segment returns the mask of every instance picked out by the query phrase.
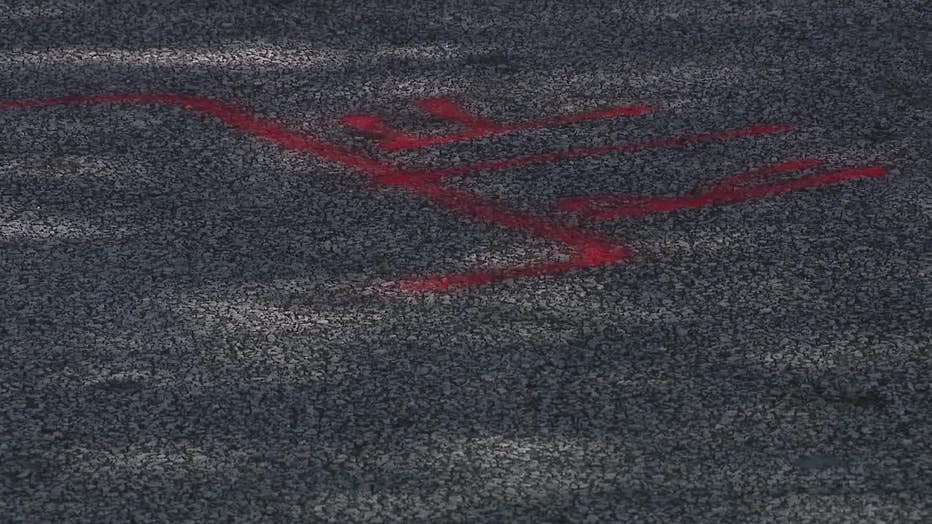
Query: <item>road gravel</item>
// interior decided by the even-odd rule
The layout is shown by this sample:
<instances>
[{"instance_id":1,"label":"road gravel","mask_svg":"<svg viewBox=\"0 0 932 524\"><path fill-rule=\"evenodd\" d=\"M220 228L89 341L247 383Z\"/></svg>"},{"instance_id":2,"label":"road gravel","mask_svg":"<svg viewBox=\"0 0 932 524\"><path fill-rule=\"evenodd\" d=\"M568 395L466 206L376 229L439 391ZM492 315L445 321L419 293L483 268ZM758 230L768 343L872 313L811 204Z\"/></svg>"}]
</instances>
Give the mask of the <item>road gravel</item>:
<instances>
[{"instance_id":1,"label":"road gravel","mask_svg":"<svg viewBox=\"0 0 932 524\"><path fill-rule=\"evenodd\" d=\"M591 195L687 195L737 173L798 158L820 158L828 169L883 165L885 175L689 209L578 224L630 247L631 257L614 264L428 292L403 291L392 281L565 258L566 246L466 215L404 188L373 184L366 173L276 144L213 117L166 104L102 102L0 109L0 522L932 522L932 234L930 9L920 1L385 2L0 0L0 102L98 94L165 93L224 100L305 133L408 165L433 167L769 124L793 124L788 132L523 165L448 178L443 183L526 212L576 223L553 208L558 199ZM338 124L346 114L379 113L395 125L427 134L454 129L410 106L431 97L450 97L478 115L501 122L525 122L622 105L651 105L655 111L385 152L369 136Z\"/></svg>"}]
</instances>

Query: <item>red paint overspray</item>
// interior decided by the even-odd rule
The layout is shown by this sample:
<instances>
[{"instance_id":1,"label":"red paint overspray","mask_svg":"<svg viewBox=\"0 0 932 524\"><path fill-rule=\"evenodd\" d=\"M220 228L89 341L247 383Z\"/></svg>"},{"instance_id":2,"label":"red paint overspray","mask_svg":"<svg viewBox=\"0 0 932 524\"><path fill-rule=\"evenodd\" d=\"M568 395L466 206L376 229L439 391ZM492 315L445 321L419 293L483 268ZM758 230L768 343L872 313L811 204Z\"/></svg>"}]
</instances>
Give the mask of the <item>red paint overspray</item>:
<instances>
[{"instance_id":1,"label":"red paint overspray","mask_svg":"<svg viewBox=\"0 0 932 524\"><path fill-rule=\"evenodd\" d=\"M465 285L475 285L502 279L535 276L614 263L630 257L632 252L619 242L532 214L515 211L471 192L443 187L439 183L442 178L480 171L649 148L680 146L701 142L750 136L785 131L792 125L764 125L726 131L669 137L644 141L503 159L430 170L411 170L284 127L280 124L229 104L202 97L168 94L137 94L80 96L0 102L0 110L85 103L144 102L170 104L210 115L246 132L272 141L286 148L307 152L367 173L375 184L400 187L414 194L429 198L444 207L509 228L526 232L569 246L571 253L567 260L491 270L413 279L395 283L401 288L409 290L433 290ZM737 186L771 172L806 167L805 161L795 161L731 177L704 193L690 197L670 198L630 197L586 197L561 201L561 207L568 210L585 210L609 198L617 204L639 203L641 213L696 206L784 191L863 176L878 176L886 172L882 167L872 167L833 172L804 179L742 188ZM463 133L433 137L412 137L394 129L372 115L349 116L345 121L403 147L418 147L503 132L558 125L597 118L639 114L653 108L642 106L611 109L515 125L499 125L474 117L444 98L420 102L422 109L468 127ZM595 219L636 214L619 208L595 211L586 218Z\"/></svg>"}]
</instances>

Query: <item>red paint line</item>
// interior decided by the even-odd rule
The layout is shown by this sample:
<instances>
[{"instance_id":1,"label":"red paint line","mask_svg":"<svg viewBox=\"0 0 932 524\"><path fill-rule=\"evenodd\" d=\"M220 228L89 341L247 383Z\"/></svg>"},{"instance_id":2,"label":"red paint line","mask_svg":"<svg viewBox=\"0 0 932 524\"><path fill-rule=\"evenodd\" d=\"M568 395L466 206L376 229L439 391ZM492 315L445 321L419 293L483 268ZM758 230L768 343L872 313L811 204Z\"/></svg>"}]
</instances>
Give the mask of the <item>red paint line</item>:
<instances>
[{"instance_id":1,"label":"red paint line","mask_svg":"<svg viewBox=\"0 0 932 524\"><path fill-rule=\"evenodd\" d=\"M466 110L456 102L450 99L438 97L439 98L430 98L421 100L415 103L416 107L434 116L450 122L457 123L474 131L491 133L500 132L503 128L499 124L482 118Z\"/></svg>"},{"instance_id":2,"label":"red paint line","mask_svg":"<svg viewBox=\"0 0 932 524\"><path fill-rule=\"evenodd\" d=\"M818 159L794 159L771 166L764 167L728 177L708 189L711 191L722 191L736 188L743 184L763 177L767 175L783 172L796 171L814 167L823 163Z\"/></svg>"},{"instance_id":3,"label":"red paint line","mask_svg":"<svg viewBox=\"0 0 932 524\"><path fill-rule=\"evenodd\" d=\"M439 144L467 140L475 138L537 128L553 127L573 123L623 116L635 116L655 109L654 107L641 105L616 107L546 119L513 124L501 124L478 116L466 110L453 100L441 97L418 100L414 105L423 111L442 119L466 127L463 131L438 135L425 136L407 132L390 125L381 117L375 114L353 114L344 116L339 120L343 124L380 138L379 145L385 149L394 150L424 147Z\"/></svg>"},{"instance_id":4,"label":"red paint line","mask_svg":"<svg viewBox=\"0 0 932 524\"><path fill-rule=\"evenodd\" d=\"M642 209L638 206L648 205L652 202L666 201L677 201L682 197L658 197L623 195L599 195L595 196L570 197L559 200L556 207L564 211L579 211L590 214L597 213L610 209L614 212L619 211L622 207L634 209ZM731 176L709 188L709 190L718 190L722 191L731 189L740 184L768 174L799 170L821 164L821 160L811 159L797 159Z\"/></svg>"},{"instance_id":5,"label":"red paint line","mask_svg":"<svg viewBox=\"0 0 932 524\"><path fill-rule=\"evenodd\" d=\"M414 182L438 180L445 177L463 175L474 172L500 169L538 163L575 158L582 158L619 152L668 147L683 146L701 142L781 132L792 129L794 125L784 124L762 125L726 131L677 136L643 141L623 143L600 147L573 149L561 152L547 153L480 162L473 164L454 166L437 169L389 174L378 178L378 183L403 185Z\"/></svg>"},{"instance_id":6,"label":"red paint line","mask_svg":"<svg viewBox=\"0 0 932 524\"><path fill-rule=\"evenodd\" d=\"M452 111L446 115L436 115L452 121L467 125L469 129L459 132L440 135L423 136L411 134L395 135L381 142L380 146L386 149L395 150L416 148L471 139L481 137L537 128L553 127L573 123L623 116L635 116L656 109L651 106L623 106L566 116L514 124L498 124L477 118L470 123L466 115L472 116L467 113L453 117Z\"/></svg>"},{"instance_id":7,"label":"red paint line","mask_svg":"<svg viewBox=\"0 0 932 524\"><path fill-rule=\"evenodd\" d=\"M383 140L400 140L411 136L406 133L392 126L386 122L380 116L372 114L351 114L343 117L339 120L343 125L354 128L365 133L378 137Z\"/></svg>"},{"instance_id":8,"label":"red paint line","mask_svg":"<svg viewBox=\"0 0 932 524\"><path fill-rule=\"evenodd\" d=\"M886 174L888 170L882 166L873 166L844 169L785 181L749 186L738 186L737 184L780 172L793 171L818 165L820 161L804 159L791 161L751 171L730 177L706 190L691 195L678 197L653 197L624 195L577 197L561 200L557 206L563 210L580 212L580 218L587 220L604 220L645 215L650 213L693 208L760 197L857 178L876 177ZM618 207L606 208L606 204L614 204Z\"/></svg>"}]
</instances>

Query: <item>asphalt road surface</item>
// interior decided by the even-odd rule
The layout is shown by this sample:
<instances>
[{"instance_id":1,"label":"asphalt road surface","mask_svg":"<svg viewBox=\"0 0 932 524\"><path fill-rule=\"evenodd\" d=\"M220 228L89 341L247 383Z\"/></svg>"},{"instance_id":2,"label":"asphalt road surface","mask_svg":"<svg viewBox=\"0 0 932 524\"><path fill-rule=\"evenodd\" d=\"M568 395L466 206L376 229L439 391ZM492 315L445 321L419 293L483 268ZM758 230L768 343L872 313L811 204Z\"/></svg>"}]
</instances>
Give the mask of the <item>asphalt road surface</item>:
<instances>
[{"instance_id":1,"label":"asphalt road surface","mask_svg":"<svg viewBox=\"0 0 932 524\"><path fill-rule=\"evenodd\" d=\"M932 232L930 10L919 1L723 2L300 2L0 0L0 522L932 522Z\"/></svg>"}]
</instances>

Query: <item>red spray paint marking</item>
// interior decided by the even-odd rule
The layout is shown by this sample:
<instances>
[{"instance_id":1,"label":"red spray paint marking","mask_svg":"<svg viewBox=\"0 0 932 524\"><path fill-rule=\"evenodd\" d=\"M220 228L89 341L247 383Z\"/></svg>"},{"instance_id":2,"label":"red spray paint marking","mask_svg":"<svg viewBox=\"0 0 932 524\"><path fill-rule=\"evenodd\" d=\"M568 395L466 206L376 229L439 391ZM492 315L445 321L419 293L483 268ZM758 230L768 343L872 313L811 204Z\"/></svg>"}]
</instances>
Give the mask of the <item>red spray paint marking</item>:
<instances>
[{"instance_id":1,"label":"red spray paint marking","mask_svg":"<svg viewBox=\"0 0 932 524\"><path fill-rule=\"evenodd\" d=\"M603 220L644 215L651 213L693 208L709 205L755 198L857 178L876 177L886 174L888 170L881 166L873 166L838 170L785 181L753 185L746 184L776 173L800 170L819 165L821 161L812 159L798 159L732 176L707 189L687 196L673 197L660 197L621 195L576 197L559 200L557 207L563 210L578 212L581 218L588 220Z\"/></svg>"},{"instance_id":2,"label":"red spray paint marking","mask_svg":"<svg viewBox=\"0 0 932 524\"><path fill-rule=\"evenodd\" d=\"M396 150L422 147L536 128L552 127L572 123L623 116L635 116L656 108L649 106L623 106L535 121L513 124L501 124L482 118L467 111L454 101L447 98L432 98L418 101L413 105L426 112L441 119L466 127L464 131L440 135L422 136L405 132L386 123L380 116L372 114L361 114L347 115L341 119L341 123L381 138L379 145L385 149Z\"/></svg>"},{"instance_id":3,"label":"red spray paint marking","mask_svg":"<svg viewBox=\"0 0 932 524\"><path fill-rule=\"evenodd\" d=\"M481 219L567 245L572 252L565 261L531 264L517 267L413 279L396 283L401 289L414 290L444 289L455 286L480 284L496 280L535 276L614 263L630 257L632 251L617 241L528 213L517 212L473 193L439 186L440 178L477 171L641 149L684 145L693 143L783 131L792 128L787 125L765 125L727 131L670 137L645 141L504 159L426 171L406 169L287 128L229 104L200 97L166 94L124 94L53 98L0 102L0 110L93 102L153 102L175 105L210 115L246 132L272 141L286 148L308 152L369 174L373 183L401 187L414 194L430 198L442 206ZM425 139L431 143L458 140L486 134L627 114L638 114L651 108L622 108L510 126L499 126L474 118L445 101L422 102L428 111L468 126L469 130L459 136L429 137ZM725 181L714 190L722 194L736 193L735 185L763 173L751 172ZM768 191L751 188L747 194L752 196L755 191L771 192L798 188L791 182L773 185ZM852 177L850 171L825 174L820 180L835 181ZM357 116L362 125L375 129L380 120L367 116ZM860 176L879 176L878 168L863 168ZM388 138L394 130L387 127L378 133Z\"/></svg>"},{"instance_id":4,"label":"red spray paint marking","mask_svg":"<svg viewBox=\"0 0 932 524\"><path fill-rule=\"evenodd\" d=\"M695 143L781 132L792 129L792 125L784 124L782 125L763 125L718 132L676 136L644 141L624 143L592 148L571 149L566 151L523 156L429 170L387 174L379 177L378 182L384 184L406 184L417 181L435 181L445 177L465 175L470 173L522 166L531 164L594 156L620 152L690 145Z\"/></svg>"}]
</instances>

